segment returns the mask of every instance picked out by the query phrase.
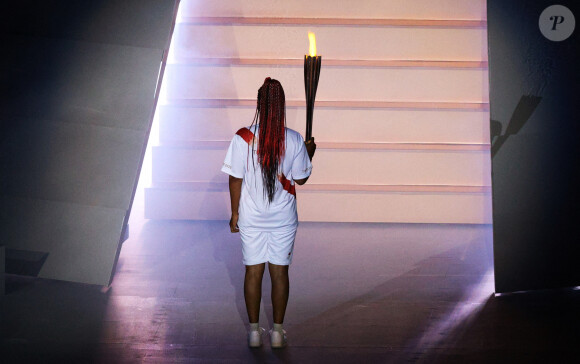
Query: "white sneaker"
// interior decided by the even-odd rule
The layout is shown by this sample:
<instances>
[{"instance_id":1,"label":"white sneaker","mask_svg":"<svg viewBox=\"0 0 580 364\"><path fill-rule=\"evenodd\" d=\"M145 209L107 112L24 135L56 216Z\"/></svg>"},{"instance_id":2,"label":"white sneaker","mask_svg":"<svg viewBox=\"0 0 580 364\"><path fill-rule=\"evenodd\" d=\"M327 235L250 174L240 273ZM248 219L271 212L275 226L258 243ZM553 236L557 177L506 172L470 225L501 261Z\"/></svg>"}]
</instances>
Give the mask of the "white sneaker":
<instances>
[{"instance_id":1,"label":"white sneaker","mask_svg":"<svg viewBox=\"0 0 580 364\"><path fill-rule=\"evenodd\" d=\"M248 333L248 343L249 347L260 347L262 344L262 335L265 330L264 328L260 327L259 326L258 330L250 330Z\"/></svg>"},{"instance_id":2,"label":"white sneaker","mask_svg":"<svg viewBox=\"0 0 580 364\"><path fill-rule=\"evenodd\" d=\"M286 347L287 343L287 338L285 329L281 331L283 332L276 331L272 329L272 330L268 331L270 332L271 346L273 348L282 348Z\"/></svg>"}]
</instances>

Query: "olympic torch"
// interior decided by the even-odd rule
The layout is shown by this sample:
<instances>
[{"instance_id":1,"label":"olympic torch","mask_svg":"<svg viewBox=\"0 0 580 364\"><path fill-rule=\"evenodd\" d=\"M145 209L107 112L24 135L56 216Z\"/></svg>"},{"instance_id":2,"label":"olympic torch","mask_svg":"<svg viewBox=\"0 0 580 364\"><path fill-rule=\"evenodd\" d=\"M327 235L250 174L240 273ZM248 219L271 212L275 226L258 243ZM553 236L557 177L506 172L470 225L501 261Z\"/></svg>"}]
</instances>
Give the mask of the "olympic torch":
<instances>
[{"instance_id":1,"label":"olympic torch","mask_svg":"<svg viewBox=\"0 0 580 364\"><path fill-rule=\"evenodd\" d=\"M316 42L314 33L310 32L308 33L309 41L309 55L305 55L304 62L304 76L306 100L306 142L312 137L312 126L313 114L315 99L319 78L321 66L321 56L316 56Z\"/></svg>"}]
</instances>

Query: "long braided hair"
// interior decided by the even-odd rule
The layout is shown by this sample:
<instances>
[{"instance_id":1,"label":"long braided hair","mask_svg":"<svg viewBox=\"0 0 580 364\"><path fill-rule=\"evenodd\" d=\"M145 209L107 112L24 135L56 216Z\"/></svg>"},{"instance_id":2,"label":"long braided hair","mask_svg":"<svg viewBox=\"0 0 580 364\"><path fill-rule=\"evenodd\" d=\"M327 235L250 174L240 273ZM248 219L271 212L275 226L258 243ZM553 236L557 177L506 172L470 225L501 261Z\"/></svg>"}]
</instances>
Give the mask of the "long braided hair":
<instances>
[{"instance_id":1,"label":"long braided hair","mask_svg":"<svg viewBox=\"0 0 580 364\"><path fill-rule=\"evenodd\" d=\"M258 91L257 106L252 126L259 120L259 126L257 146L257 152L258 162L261 168L262 177L264 189L264 194L268 199L269 204L273 200L276 189L276 181L278 178L278 170L285 152L285 128L286 124L285 109L285 95L281 83L277 80L267 77ZM252 144L252 159L253 157L255 138Z\"/></svg>"}]
</instances>

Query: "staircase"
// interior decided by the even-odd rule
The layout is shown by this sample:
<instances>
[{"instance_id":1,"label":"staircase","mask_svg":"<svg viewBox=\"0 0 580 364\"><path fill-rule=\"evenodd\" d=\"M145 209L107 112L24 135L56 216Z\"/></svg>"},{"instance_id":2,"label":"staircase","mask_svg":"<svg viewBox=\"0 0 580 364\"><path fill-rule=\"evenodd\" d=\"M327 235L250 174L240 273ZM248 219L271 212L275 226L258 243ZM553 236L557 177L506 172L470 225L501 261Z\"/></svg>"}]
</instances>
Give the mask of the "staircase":
<instances>
[{"instance_id":1,"label":"staircase","mask_svg":"<svg viewBox=\"0 0 580 364\"><path fill-rule=\"evenodd\" d=\"M226 175L220 172L227 147L236 130L251 123L255 110L257 90L267 76L280 80L285 89L287 104L287 126L305 134L305 116L303 58L308 49L307 31L315 32L322 66L314 115L313 133L318 147L313 162L313 173L307 184L296 187L300 221L440 223L491 224L491 194L486 13L485 1L428 0L368 1L323 0L315 1L186 1L182 1L165 73L162 98L158 107L160 145L153 147L153 185L146 189L145 216L151 219L229 219L229 196Z\"/></svg>"}]
</instances>

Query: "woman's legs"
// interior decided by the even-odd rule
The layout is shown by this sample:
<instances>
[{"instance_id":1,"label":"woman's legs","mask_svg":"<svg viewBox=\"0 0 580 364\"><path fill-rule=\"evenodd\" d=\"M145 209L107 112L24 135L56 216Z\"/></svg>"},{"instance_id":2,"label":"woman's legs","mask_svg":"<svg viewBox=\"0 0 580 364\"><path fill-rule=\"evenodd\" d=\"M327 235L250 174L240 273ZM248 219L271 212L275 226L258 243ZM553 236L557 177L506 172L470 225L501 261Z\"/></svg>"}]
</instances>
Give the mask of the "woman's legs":
<instances>
[{"instance_id":1,"label":"woman's legs","mask_svg":"<svg viewBox=\"0 0 580 364\"><path fill-rule=\"evenodd\" d=\"M282 324L284 319L287 304L289 295L289 286L288 265L276 265L268 262L268 266L272 284L271 298L273 307L273 322L276 324Z\"/></svg>"},{"instance_id":2,"label":"woman's legs","mask_svg":"<svg viewBox=\"0 0 580 364\"><path fill-rule=\"evenodd\" d=\"M288 265L276 265L268 262L268 266L272 284L271 297L273 308L273 322L277 324L282 324L284 319L286 309L289 295L289 284ZM262 281L265 268L265 263L260 264L246 266L244 285L244 293L249 322L252 323L257 323L259 319L259 315L261 296Z\"/></svg>"},{"instance_id":3,"label":"woman's legs","mask_svg":"<svg viewBox=\"0 0 580 364\"><path fill-rule=\"evenodd\" d=\"M257 323L259 319L259 315L261 296L262 280L265 268L265 262L260 264L252 265L246 265L246 268L244 284L244 294L245 300L249 321L251 323Z\"/></svg>"}]
</instances>

